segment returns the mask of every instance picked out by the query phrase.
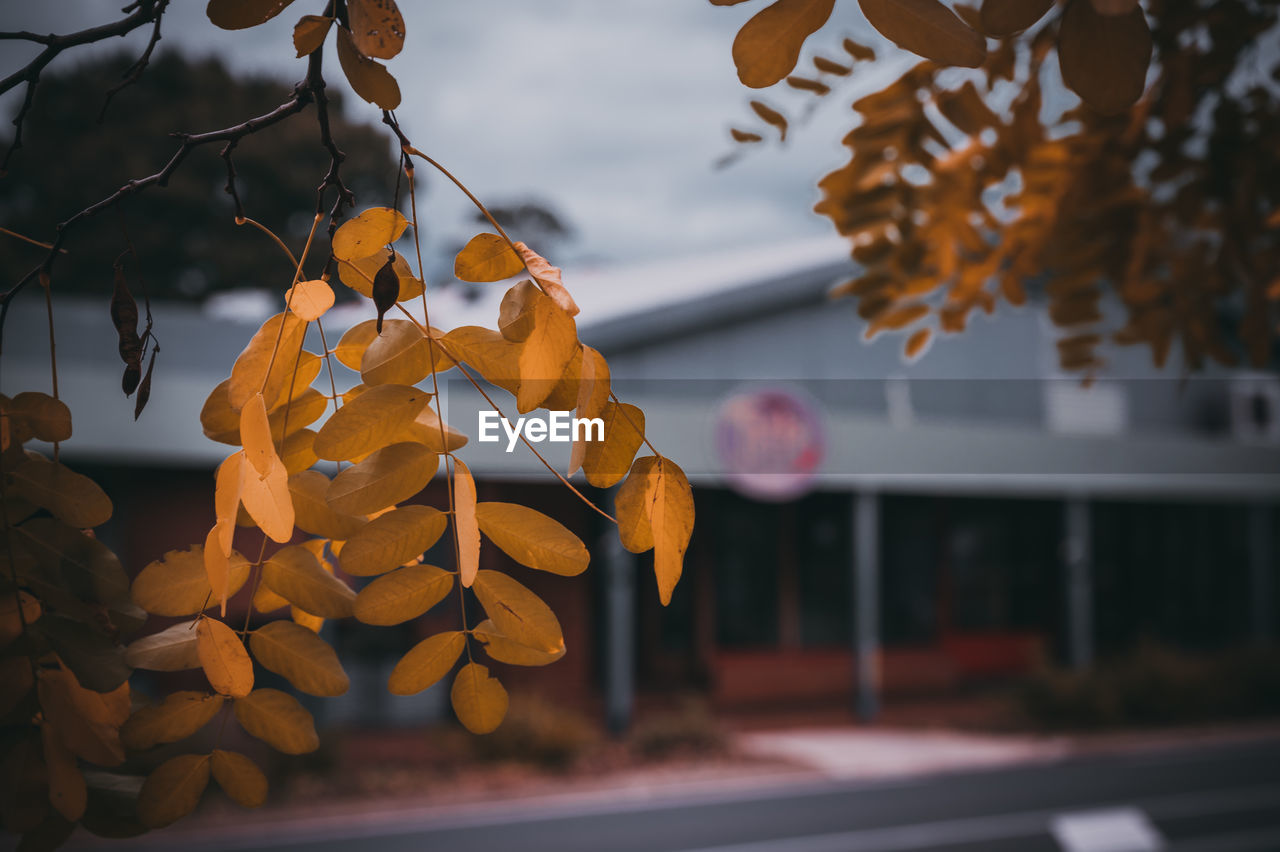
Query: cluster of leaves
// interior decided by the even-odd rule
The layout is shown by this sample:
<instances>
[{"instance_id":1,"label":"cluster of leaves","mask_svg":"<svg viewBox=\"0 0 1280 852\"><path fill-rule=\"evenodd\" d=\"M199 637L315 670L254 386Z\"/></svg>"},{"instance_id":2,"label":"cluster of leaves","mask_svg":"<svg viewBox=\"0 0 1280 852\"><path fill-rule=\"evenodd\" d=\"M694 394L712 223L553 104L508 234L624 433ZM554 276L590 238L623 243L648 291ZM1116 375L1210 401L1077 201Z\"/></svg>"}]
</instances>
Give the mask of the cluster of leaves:
<instances>
[{"instance_id":1,"label":"cluster of leaves","mask_svg":"<svg viewBox=\"0 0 1280 852\"><path fill-rule=\"evenodd\" d=\"M975 308L990 313L1000 299L1022 305L1030 286L1043 289L1050 319L1063 331L1057 347L1063 368L1093 374L1105 363L1098 350L1103 341L1147 346L1161 366L1176 343L1189 370L1206 362L1267 364L1272 360L1280 295L1276 176L1280 161L1274 148L1257 144L1280 126L1280 111L1271 90L1276 62L1251 48L1276 22L1275 6L1241 0L1209 4L1127 0L985 0L979 8L927 0L858 0L865 18L893 44L926 58L887 86L853 103L859 122L844 138L852 159L819 181L823 198L814 208L850 240L862 273L833 292L855 298L869 338L883 331L903 331L908 358L924 352L935 330L961 332ZM832 91L827 82L793 75L805 40L829 22L835 0L778 0L747 22L734 42L734 59L743 83L759 89L782 82L817 97ZM1055 95L1054 60L1065 83L1082 101L1058 116L1045 103ZM1109 328L1101 302L1108 287L1125 309L1123 322ZM814 65L829 76L848 77L853 67L818 56ZM787 119L782 113L752 101L756 113L785 134ZM846 39L844 48L855 61L872 52ZM734 129L735 141L762 142L760 133Z\"/></svg>"},{"instance_id":2,"label":"cluster of leaves","mask_svg":"<svg viewBox=\"0 0 1280 852\"><path fill-rule=\"evenodd\" d=\"M319 634L326 620L352 618L369 625L398 625L416 619L457 591L461 624L409 648L389 676L393 694L414 695L454 673L450 695L457 718L475 734L496 730L508 709L507 691L477 655L511 665L544 666L567 653L555 612L509 572L480 567L482 538L523 567L571 577L586 571L590 554L565 526L529 506L478 500L475 479L458 453L467 438L442 420L438 376L455 370L499 410L489 391L507 391L521 414L543 407L604 420L604 439L575 441L568 468L599 489L618 485L615 519L591 502L539 455L553 475L617 526L623 546L637 554L652 550L660 599L668 604L692 533L694 506L688 480L647 440L643 412L613 394L606 359L578 339L575 304L557 269L522 242L513 242L484 205L475 204L497 233L479 233L458 252L454 271L461 280L484 285L529 275L505 291L496 330L470 325L445 332L430 327L411 158L420 158L469 191L404 137L389 110L394 82L372 58L398 53L405 29L394 3L352 0L300 21L295 33L300 56L311 50L308 80L276 111L228 130L188 138L169 166L146 183L163 182L194 144L222 139L237 223L255 224L289 256L291 273L284 312L267 319L205 402L199 419L208 438L238 448L216 468L214 492L215 523L201 543L167 553L129 580L118 560L91 532L111 516L111 502L95 484L58 463L59 444L71 437L70 413L55 393L0 397L0 477L7 575L0 596L4 784L0 789L0 815L6 828L23 834L23 848L53 848L78 824L104 836L127 836L174 822L195 809L211 778L238 804L255 808L267 799L267 777L249 756L219 748L231 717L249 735L286 755L306 754L320 745L312 716L291 693L257 685L260 669L280 676L299 692L322 697L344 694L350 682L335 651ZM243 214L229 152L242 137L304 107L314 97L331 166L318 192L338 188L332 213L316 212L302 253L295 258L284 239ZM336 21L343 67L358 93L384 108L383 119L399 138L412 218L391 207L373 207L338 225L351 194L336 172L344 157L330 138L316 51ZM144 406L150 374L137 378L146 345L157 351L149 319L139 334L137 306L118 263L111 313L125 370L122 388ZM333 274L352 292L373 301L378 317L351 327L331 349L321 319L336 301ZM129 676L137 669L163 673L201 671L208 686L138 703L130 692ZM278 14L290 0L210 0L208 16L224 28L251 26ZM214 745L164 760L140 777L136 768L156 764L156 748L185 742L216 724L200 741ZM302 273L326 217L330 244L320 278ZM436 507L413 502L443 465L449 505ZM441 567L422 560L449 531L454 564ZM42 244L50 252L37 277L48 295L59 244ZM417 275L394 245L412 228ZM335 361L359 374L360 382L340 392ZM163 629L128 641L149 616L170 620ZM32 439L53 443L53 460L23 448ZM252 558L235 549L238 528L257 545ZM227 604L240 594L244 617L232 624ZM469 594L487 618L468 625ZM119 201L119 193L79 214L77 220ZM405 305L421 299L422 322ZM306 349L314 327L320 351Z\"/></svg>"},{"instance_id":3,"label":"cluster of leaves","mask_svg":"<svg viewBox=\"0 0 1280 852\"><path fill-rule=\"evenodd\" d=\"M295 26L293 39L298 58L309 55L321 48L336 22L336 40L339 62L353 90L365 100L385 110L394 110L399 106L401 95L397 81L377 59L392 59L402 51L405 39L405 22L394 0L331 0L325 15L304 15ZM294 0L264 0L257 2L242 0L209 0L207 15L215 25L230 30L249 28L262 24L280 14Z\"/></svg>"}]
</instances>

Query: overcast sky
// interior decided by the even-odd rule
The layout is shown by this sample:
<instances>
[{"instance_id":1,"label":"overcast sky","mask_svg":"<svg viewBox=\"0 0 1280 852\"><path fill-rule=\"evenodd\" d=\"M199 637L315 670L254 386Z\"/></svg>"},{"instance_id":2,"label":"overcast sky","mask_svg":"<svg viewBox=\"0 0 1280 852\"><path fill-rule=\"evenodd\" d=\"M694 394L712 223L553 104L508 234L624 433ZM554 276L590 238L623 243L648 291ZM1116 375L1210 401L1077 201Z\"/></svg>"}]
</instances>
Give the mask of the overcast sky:
<instances>
[{"instance_id":1,"label":"overcast sky","mask_svg":"<svg viewBox=\"0 0 1280 852\"><path fill-rule=\"evenodd\" d=\"M461 2L401 2L408 34L406 51L388 64L404 92L398 117L415 144L449 166L483 198L499 200L525 196L548 200L576 227L579 237L572 254L618 261L691 254L741 245L759 245L833 233L828 222L811 213L817 178L848 159L838 141L854 121L849 106L857 91L885 78L887 69L869 69L847 88L826 99L806 126L795 128L786 146L763 145L729 169L715 170L712 164L731 149L729 125L752 126L747 91L737 80L729 51L735 31L761 4L715 7L703 0L468 0ZM175 0L164 21L162 46L196 55L216 54L238 71L295 81L303 76L306 59L294 59L290 33L298 16L321 11L321 0L300 0L267 25L236 33L216 29L204 17L204 0ZM64 32L118 17L121 0L0 0L5 29ZM434 235L463 236L466 201L438 179L424 195ZM839 36L849 34L882 48L851 4L839 4L836 15L847 15L815 45L839 57ZM59 62L74 62L96 50L141 49L148 34L141 30L125 39L63 55ZM793 115L812 100L789 92L768 92L765 98ZM15 68L29 46L6 42L0 55L0 72ZM378 109L352 96L348 103L355 117L377 121ZM326 66L331 85L344 86L329 38ZM387 201L362 198L362 207Z\"/></svg>"}]
</instances>

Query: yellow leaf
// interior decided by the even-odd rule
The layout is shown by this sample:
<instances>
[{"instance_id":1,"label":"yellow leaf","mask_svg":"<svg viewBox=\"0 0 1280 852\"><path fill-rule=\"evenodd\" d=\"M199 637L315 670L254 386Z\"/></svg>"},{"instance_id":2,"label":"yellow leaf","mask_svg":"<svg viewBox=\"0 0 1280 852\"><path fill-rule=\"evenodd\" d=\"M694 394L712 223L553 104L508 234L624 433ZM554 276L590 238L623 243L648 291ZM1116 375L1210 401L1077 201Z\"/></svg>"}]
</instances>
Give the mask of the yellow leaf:
<instances>
[{"instance_id":1,"label":"yellow leaf","mask_svg":"<svg viewBox=\"0 0 1280 852\"><path fill-rule=\"evenodd\" d=\"M265 803L268 791L268 782L265 775L251 759L240 753L214 749L211 756L212 775L230 799L245 808L256 808Z\"/></svg>"},{"instance_id":2,"label":"yellow leaf","mask_svg":"<svg viewBox=\"0 0 1280 852\"><path fill-rule=\"evenodd\" d=\"M274 464L265 476L260 477L252 465L241 464L241 500L248 514L265 534L274 541L282 543L289 541L293 536L295 515L291 497L288 487L288 473L277 458Z\"/></svg>"},{"instance_id":3,"label":"yellow leaf","mask_svg":"<svg viewBox=\"0 0 1280 852\"><path fill-rule=\"evenodd\" d=\"M315 750L320 746L311 714L290 695L275 689L259 689L235 702L234 709L237 720L246 732L285 754L304 754Z\"/></svg>"},{"instance_id":4,"label":"yellow leaf","mask_svg":"<svg viewBox=\"0 0 1280 852\"><path fill-rule=\"evenodd\" d=\"M432 636L418 643L396 664L388 680L388 690L394 695L414 695L436 683L448 673L463 652L466 644L465 634L460 631L451 631Z\"/></svg>"},{"instance_id":5,"label":"yellow leaf","mask_svg":"<svg viewBox=\"0 0 1280 852\"><path fill-rule=\"evenodd\" d=\"M351 515L369 514L399 503L415 495L427 485L438 467L438 455L419 444L410 442L394 443L376 451L359 463L344 470L335 477L327 492L326 499L335 511Z\"/></svg>"},{"instance_id":6,"label":"yellow leaf","mask_svg":"<svg viewBox=\"0 0 1280 852\"><path fill-rule=\"evenodd\" d=\"M317 320L332 307L335 301L335 296L329 284L322 280L308 280L299 282L289 289L285 294L287 308L303 320L308 322Z\"/></svg>"},{"instance_id":7,"label":"yellow leaf","mask_svg":"<svg viewBox=\"0 0 1280 852\"><path fill-rule=\"evenodd\" d=\"M341 25L338 29L337 48L339 62L353 90L363 99L385 110L394 110L399 106L401 98L399 87L393 76L379 63L361 54L355 45L350 31Z\"/></svg>"},{"instance_id":8,"label":"yellow leaf","mask_svg":"<svg viewBox=\"0 0 1280 852\"><path fill-rule=\"evenodd\" d=\"M362 589L355 599L354 614L357 619L366 624L385 626L396 625L418 617L440 602L453 589L454 575L432 565L408 565L378 578Z\"/></svg>"},{"instance_id":9,"label":"yellow leaf","mask_svg":"<svg viewBox=\"0 0 1280 852\"><path fill-rule=\"evenodd\" d=\"M126 662L131 668L157 671L181 671L200 667L197 633L194 622L189 621L173 625L157 633L135 640L126 648L125 657Z\"/></svg>"},{"instance_id":10,"label":"yellow leaf","mask_svg":"<svg viewBox=\"0 0 1280 852\"><path fill-rule=\"evenodd\" d=\"M266 476L277 459L271 436L271 428L262 394L256 393L250 397L241 410L240 425L240 434L246 458L261 476Z\"/></svg>"},{"instance_id":11,"label":"yellow leaf","mask_svg":"<svg viewBox=\"0 0 1280 852\"><path fill-rule=\"evenodd\" d=\"M645 423L644 413L635 406L628 404L617 404L610 399L599 416L604 420L604 440L587 442L583 455L582 466L587 480L593 487L610 488L625 476L638 450L643 442Z\"/></svg>"},{"instance_id":12,"label":"yellow leaf","mask_svg":"<svg viewBox=\"0 0 1280 852\"><path fill-rule=\"evenodd\" d=\"M577 417L591 419L602 417L608 403L611 390L611 380L609 367L603 356L596 350L588 346L582 346L582 362L575 405ZM568 475L572 476L583 465L589 443L590 430L585 429L573 440L568 471Z\"/></svg>"},{"instance_id":13,"label":"yellow leaf","mask_svg":"<svg viewBox=\"0 0 1280 852\"><path fill-rule=\"evenodd\" d=\"M217 692L234 697L242 697L252 690L254 679L253 666L248 654L236 633L224 623L215 619L201 618L197 625L197 650L201 665L211 685Z\"/></svg>"},{"instance_id":14,"label":"yellow leaf","mask_svg":"<svg viewBox=\"0 0 1280 852\"><path fill-rule=\"evenodd\" d=\"M8 406L10 419L22 421L26 431L37 440L53 443L68 440L72 434L72 420L69 408L61 401L41 392L28 391L15 395Z\"/></svg>"},{"instance_id":15,"label":"yellow leaf","mask_svg":"<svg viewBox=\"0 0 1280 852\"><path fill-rule=\"evenodd\" d=\"M238 512L241 499L241 465L244 458L243 451L231 455L220 464L215 474L215 519L223 525L219 527L219 543L223 552L229 552L233 543L234 525Z\"/></svg>"},{"instance_id":16,"label":"yellow leaf","mask_svg":"<svg viewBox=\"0 0 1280 852\"><path fill-rule=\"evenodd\" d=\"M293 38L297 58L309 55L322 46L333 20L329 17L313 15L304 15L294 27Z\"/></svg>"},{"instance_id":17,"label":"yellow leaf","mask_svg":"<svg viewBox=\"0 0 1280 852\"><path fill-rule=\"evenodd\" d=\"M683 557L691 537L694 521L694 503L691 490L683 471L670 460L648 455L636 460L629 475L617 493L615 504L620 538L625 548L634 553L641 553L654 548L654 565L661 603L667 605L682 572Z\"/></svg>"},{"instance_id":18,"label":"yellow leaf","mask_svg":"<svg viewBox=\"0 0 1280 852\"><path fill-rule=\"evenodd\" d=\"M332 415L320 429L314 442L313 449L321 459L342 460L364 455L387 446L426 406L430 398L429 392L401 384L382 384L367 389Z\"/></svg>"},{"instance_id":19,"label":"yellow leaf","mask_svg":"<svg viewBox=\"0 0 1280 852\"><path fill-rule=\"evenodd\" d=\"M340 558L340 565L343 571L354 576L373 576L387 572L421 555L438 541L447 526L447 516L435 508L419 505L407 505L390 511L369 522L346 542Z\"/></svg>"},{"instance_id":20,"label":"yellow leaf","mask_svg":"<svg viewBox=\"0 0 1280 852\"><path fill-rule=\"evenodd\" d=\"M475 506L476 517L480 531L511 558L524 566L564 576L576 576L587 569L590 556L583 542L559 522L529 507L506 502L481 502Z\"/></svg>"},{"instance_id":21,"label":"yellow leaf","mask_svg":"<svg viewBox=\"0 0 1280 852\"><path fill-rule=\"evenodd\" d=\"M386 254L379 252L350 261L339 260L338 267L339 277L345 285L368 298L372 298L372 287L374 279L379 270L386 264ZM393 269L399 280L400 288L397 300L402 302L420 297L425 289L422 281L415 277L403 255L397 252L393 261ZM356 325L353 329L368 325L372 330L376 325L376 320L369 320ZM354 369L359 369L359 357L353 363L343 362Z\"/></svg>"},{"instance_id":22,"label":"yellow leaf","mask_svg":"<svg viewBox=\"0 0 1280 852\"><path fill-rule=\"evenodd\" d=\"M552 265L522 242L516 242L515 248L526 268L543 292L571 317L579 314L579 309L562 281L562 270Z\"/></svg>"},{"instance_id":23,"label":"yellow leaf","mask_svg":"<svg viewBox=\"0 0 1280 852\"><path fill-rule=\"evenodd\" d=\"M403 235L409 221L397 210L385 207L367 208L353 219L346 221L338 228L333 236L331 250L337 260L349 263L378 255ZM385 257L377 256L374 271L385 262Z\"/></svg>"},{"instance_id":24,"label":"yellow leaf","mask_svg":"<svg viewBox=\"0 0 1280 852\"><path fill-rule=\"evenodd\" d=\"M539 407L554 389L565 369L580 347L575 324L571 316L545 295L537 293L528 309L532 318L532 328L521 346L518 361L520 382L517 391L517 409L521 414Z\"/></svg>"},{"instance_id":25,"label":"yellow leaf","mask_svg":"<svg viewBox=\"0 0 1280 852\"><path fill-rule=\"evenodd\" d=\"M337 696L346 693L349 687L349 679L332 647L312 631L289 621L278 620L264 625L250 634L250 648L254 656L263 667L286 678L296 689L314 696Z\"/></svg>"},{"instance_id":26,"label":"yellow leaf","mask_svg":"<svg viewBox=\"0 0 1280 852\"><path fill-rule=\"evenodd\" d=\"M203 550L202 559L208 584L211 591L211 600L218 602L221 616L225 618L231 569L230 556L222 547L221 540L224 536L223 531L231 526L226 520L218 520L207 535Z\"/></svg>"},{"instance_id":27,"label":"yellow leaf","mask_svg":"<svg viewBox=\"0 0 1280 852\"><path fill-rule=\"evenodd\" d=\"M938 0L859 0L861 8L868 21L882 34L900 47L941 64L975 68L981 65L986 57L986 40Z\"/></svg>"},{"instance_id":28,"label":"yellow leaf","mask_svg":"<svg viewBox=\"0 0 1280 852\"><path fill-rule=\"evenodd\" d=\"M1064 82L1090 106L1104 114L1117 114L1125 111L1142 96L1153 48L1153 40L1143 11L1139 6L1119 15L1100 14L1089 0L1074 0L1066 5L1061 21L1058 44L1059 62Z\"/></svg>"},{"instance_id":29,"label":"yellow leaf","mask_svg":"<svg viewBox=\"0 0 1280 852\"><path fill-rule=\"evenodd\" d=\"M48 800L63 818L74 823L83 816L87 800L87 787L74 755L70 752L51 722L45 720L41 726L44 761L48 777Z\"/></svg>"},{"instance_id":30,"label":"yellow leaf","mask_svg":"<svg viewBox=\"0 0 1280 852\"><path fill-rule=\"evenodd\" d=\"M267 407L271 408L285 395L292 380L297 359L306 331L306 323L292 313L282 313L269 318L255 334L235 362L227 389L227 401L233 410L240 410L254 393L261 392Z\"/></svg>"},{"instance_id":31,"label":"yellow leaf","mask_svg":"<svg viewBox=\"0 0 1280 852\"><path fill-rule=\"evenodd\" d=\"M477 572L472 588L488 616L503 635L520 644L542 651L556 652L564 647L562 629L552 610L532 592L514 579L497 571L482 570Z\"/></svg>"},{"instance_id":32,"label":"yellow leaf","mask_svg":"<svg viewBox=\"0 0 1280 852\"><path fill-rule=\"evenodd\" d=\"M207 7L207 15L212 23L221 28L231 30L249 28L264 23L277 15L290 4L293 0L209 0Z\"/></svg>"},{"instance_id":33,"label":"yellow leaf","mask_svg":"<svg viewBox=\"0 0 1280 852\"><path fill-rule=\"evenodd\" d=\"M765 88L773 85L791 73L795 67L805 40L824 25L832 12L835 0L778 0L750 19L741 29L733 41L732 54L740 81L750 88Z\"/></svg>"},{"instance_id":34,"label":"yellow leaf","mask_svg":"<svg viewBox=\"0 0 1280 852\"><path fill-rule=\"evenodd\" d=\"M494 660L512 665L529 666L543 666L562 658L566 652L563 645L555 651L549 652L519 644L499 632L490 618L475 626L472 632L475 638L482 643L488 655Z\"/></svg>"},{"instance_id":35,"label":"yellow leaf","mask_svg":"<svg viewBox=\"0 0 1280 852\"><path fill-rule=\"evenodd\" d=\"M455 277L462 281L481 283L501 281L520 273L526 266L509 242L497 234L481 233L471 239L456 256L454 270Z\"/></svg>"},{"instance_id":36,"label":"yellow leaf","mask_svg":"<svg viewBox=\"0 0 1280 852\"><path fill-rule=\"evenodd\" d=\"M218 603L213 597L204 561L204 548L197 544L185 550L167 551L162 558L147 565L134 580L131 589L131 597L135 603L154 616L177 617L193 615ZM233 595L243 586L249 575L250 567L244 557L233 551L230 558L227 586L228 596Z\"/></svg>"},{"instance_id":37,"label":"yellow leaf","mask_svg":"<svg viewBox=\"0 0 1280 852\"><path fill-rule=\"evenodd\" d=\"M507 339L500 333L477 326L463 326L454 329L445 335L446 348L455 356L480 373L487 381L513 395L518 387L520 373L519 364L520 345Z\"/></svg>"},{"instance_id":38,"label":"yellow leaf","mask_svg":"<svg viewBox=\"0 0 1280 852\"><path fill-rule=\"evenodd\" d=\"M323 569L314 555L302 545L291 545L278 551L263 565L263 580L272 590L306 611L325 618L344 618L352 615L355 593L340 580Z\"/></svg>"},{"instance_id":39,"label":"yellow leaf","mask_svg":"<svg viewBox=\"0 0 1280 852\"><path fill-rule=\"evenodd\" d=\"M385 59L391 59L401 51L405 38L405 24L394 0L349 0L347 7L354 45L366 56Z\"/></svg>"},{"instance_id":40,"label":"yellow leaf","mask_svg":"<svg viewBox=\"0 0 1280 852\"><path fill-rule=\"evenodd\" d=\"M986 35L1002 38L1021 32L1034 24L1052 7L1054 0L983 0L980 15L981 24Z\"/></svg>"},{"instance_id":41,"label":"yellow leaf","mask_svg":"<svg viewBox=\"0 0 1280 852\"><path fill-rule=\"evenodd\" d=\"M392 383L412 386L433 372L440 373L451 368L455 364L437 345L433 346L415 323L402 320L385 320L382 333L374 338L365 351L359 367L364 384L371 386Z\"/></svg>"},{"instance_id":42,"label":"yellow leaf","mask_svg":"<svg viewBox=\"0 0 1280 852\"><path fill-rule=\"evenodd\" d=\"M304 470L289 477L288 484L295 511L295 526L305 532L323 538L345 540L358 534L368 522L362 517L339 514L330 507L325 496L330 483L327 475L315 470Z\"/></svg>"},{"instance_id":43,"label":"yellow leaf","mask_svg":"<svg viewBox=\"0 0 1280 852\"><path fill-rule=\"evenodd\" d=\"M149 828L159 828L169 825L194 811L208 783L210 775L210 759L208 755L186 754L168 760L152 771L142 786L137 802L137 815L140 822Z\"/></svg>"},{"instance_id":44,"label":"yellow leaf","mask_svg":"<svg viewBox=\"0 0 1280 852\"><path fill-rule=\"evenodd\" d=\"M455 678L451 692L451 703L460 722L474 734L490 733L498 727L505 717L509 701L507 693L498 680L490 675L487 667L476 663L469 663L462 667Z\"/></svg>"},{"instance_id":45,"label":"yellow leaf","mask_svg":"<svg viewBox=\"0 0 1280 852\"><path fill-rule=\"evenodd\" d=\"M223 706L224 696L194 691L180 691L169 694L161 704L143 707L134 712L120 729L121 739L126 748L136 751L149 749L160 744L176 742L192 735L205 726Z\"/></svg>"},{"instance_id":46,"label":"yellow leaf","mask_svg":"<svg viewBox=\"0 0 1280 852\"><path fill-rule=\"evenodd\" d=\"M74 754L102 768L122 764L126 757L117 732L130 713L130 694L127 682L109 693L99 693L83 688L69 670L48 668L39 670L38 693L40 706L47 719L54 724L67 747Z\"/></svg>"},{"instance_id":47,"label":"yellow leaf","mask_svg":"<svg viewBox=\"0 0 1280 852\"><path fill-rule=\"evenodd\" d=\"M320 460L314 451L314 440L317 433L309 429L302 429L287 436L284 440L279 455L287 473L294 474L309 469Z\"/></svg>"},{"instance_id":48,"label":"yellow leaf","mask_svg":"<svg viewBox=\"0 0 1280 852\"><path fill-rule=\"evenodd\" d=\"M30 455L10 472L13 493L34 505L46 509L57 518L76 528L92 528L105 523L112 514L112 503L99 486L87 477L77 473L59 463L37 455Z\"/></svg>"},{"instance_id":49,"label":"yellow leaf","mask_svg":"<svg viewBox=\"0 0 1280 852\"><path fill-rule=\"evenodd\" d=\"M474 478L466 464L459 459L454 459L454 519L457 541L460 579L463 587L471 587L477 573L479 564L480 536L476 515L477 495Z\"/></svg>"}]
</instances>

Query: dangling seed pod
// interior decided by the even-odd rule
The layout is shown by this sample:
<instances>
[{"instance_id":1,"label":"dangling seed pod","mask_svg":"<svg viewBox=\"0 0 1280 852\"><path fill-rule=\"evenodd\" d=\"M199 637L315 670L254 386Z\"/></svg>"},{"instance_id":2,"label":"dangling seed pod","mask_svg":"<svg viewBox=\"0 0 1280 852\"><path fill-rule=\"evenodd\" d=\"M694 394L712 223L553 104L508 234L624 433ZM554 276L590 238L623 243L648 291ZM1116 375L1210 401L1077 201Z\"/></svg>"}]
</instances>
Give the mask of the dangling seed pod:
<instances>
[{"instance_id":1,"label":"dangling seed pod","mask_svg":"<svg viewBox=\"0 0 1280 852\"><path fill-rule=\"evenodd\" d=\"M371 291L372 299L377 310L377 321L376 326L377 334L381 333L384 314L396 303L399 293L399 278L394 267L395 254L394 250L390 250L388 259L375 275Z\"/></svg>"}]
</instances>

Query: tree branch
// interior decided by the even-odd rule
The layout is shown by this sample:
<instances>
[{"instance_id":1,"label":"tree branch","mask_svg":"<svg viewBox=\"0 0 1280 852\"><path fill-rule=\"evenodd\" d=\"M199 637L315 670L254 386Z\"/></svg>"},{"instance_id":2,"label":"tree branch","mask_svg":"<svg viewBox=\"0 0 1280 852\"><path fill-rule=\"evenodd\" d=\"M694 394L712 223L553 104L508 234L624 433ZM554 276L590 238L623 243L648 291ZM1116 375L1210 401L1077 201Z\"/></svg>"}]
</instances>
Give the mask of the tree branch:
<instances>
[{"instance_id":1,"label":"tree branch","mask_svg":"<svg viewBox=\"0 0 1280 852\"><path fill-rule=\"evenodd\" d=\"M126 72L122 81L108 90L97 120L100 124L105 117L108 108L112 100L117 93L136 82L148 65L152 54L158 42L161 38L161 24L164 12L170 0L158 0L155 14L152 34L147 46L141 56Z\"/></svg>"},{"instance_id":2,"label":"tree branch","mask_svg":"<svg viewBox=\"0 0 1280 852\"><path fill-rule=\"evenodd\" d=\"M140 0L125 8L133 10L125 17L115 22L64 35L53 34L42 36L27 32L0 32L0 40L25 40L45 45L45 49L30 62L0 81L0 95L7 93L21 83L26 82L26 90L23 102L14 119L15 135L0 165L0 178L4 175L13 154L22 147L22 131L24 122L32 104L41 73L64 50L118 36L123 36L144 25L154 22L158 39L159 20L169 0Z\"/></svg>"}]
</instances>

